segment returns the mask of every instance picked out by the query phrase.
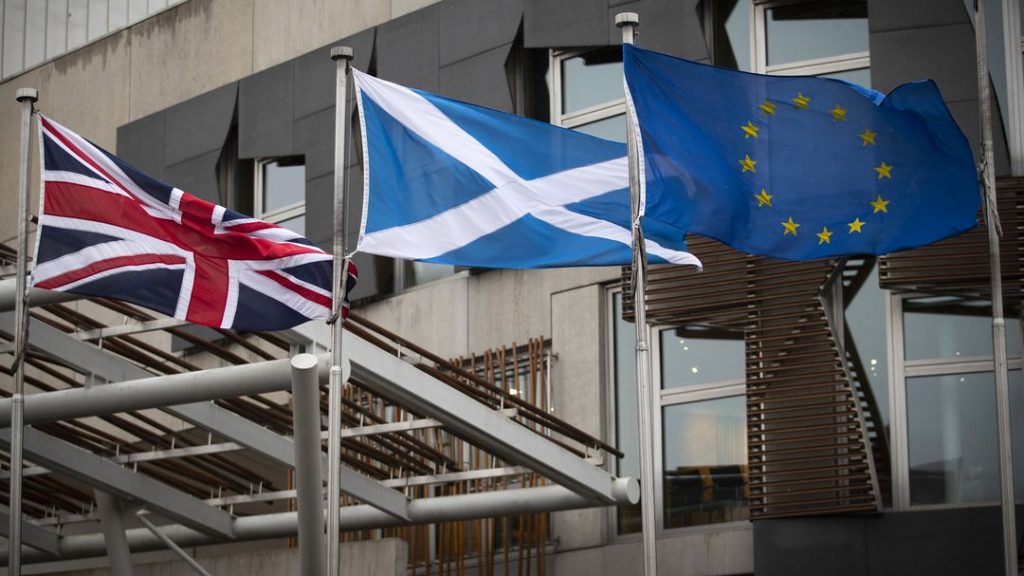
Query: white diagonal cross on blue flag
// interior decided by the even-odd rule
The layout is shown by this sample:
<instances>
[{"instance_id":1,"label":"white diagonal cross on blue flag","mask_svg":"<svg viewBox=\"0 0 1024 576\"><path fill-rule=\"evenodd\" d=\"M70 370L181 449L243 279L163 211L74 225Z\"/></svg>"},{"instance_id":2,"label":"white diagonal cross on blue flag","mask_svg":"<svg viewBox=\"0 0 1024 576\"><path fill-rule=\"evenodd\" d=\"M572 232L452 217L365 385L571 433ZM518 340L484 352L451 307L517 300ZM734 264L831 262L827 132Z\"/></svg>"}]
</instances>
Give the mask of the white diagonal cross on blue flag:
<instances>
[{"instance_id":1,"label":"white diagonal cross on blue flag","mask_svg":"<svg viewBox=\"0 0 1024 576\"><path fill-rule=\"evenodd\" d=\"M622 265L631 263L630 211L627 162L623 145L519 117L395 85L354 71L360 109L364 154L364 209L358 251L387 256L474 267L513 268ZM685 248L682 231L674 229L651 229L644 225L650 262L701 265Z\"/></svg>"}]
</instances>

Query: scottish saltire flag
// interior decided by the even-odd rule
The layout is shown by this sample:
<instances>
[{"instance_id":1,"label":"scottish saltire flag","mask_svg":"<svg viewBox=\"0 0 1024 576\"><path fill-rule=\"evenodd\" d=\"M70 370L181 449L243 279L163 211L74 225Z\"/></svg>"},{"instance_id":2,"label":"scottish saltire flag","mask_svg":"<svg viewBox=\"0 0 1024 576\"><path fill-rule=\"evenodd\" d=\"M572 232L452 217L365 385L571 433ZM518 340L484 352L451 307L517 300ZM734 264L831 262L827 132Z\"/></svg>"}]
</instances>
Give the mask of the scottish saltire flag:
<instances>
[{"instance_id":1,"label":"scottish saltire flag","mask_svg":"<svg viewBox=\"0 0 1024 576\"><path fill-rule=\"evenodd\" d=\"M710 67L626 45L623 59L628 90L636 114L641 140L647 218L719 240L741 251L776 258L798 260L858 254L881 254L932 243L975 227L979 200L976 169L968 142L952 119L934 83L926 81L901 85L887 96L837 79L765 76Z\"/></svg>"},{"instance_id":2,"label":"scottish saltire flag","mask_svg":"<svg viewBox=\"0 0 1024 576\"><path fill-rule=\"evenodd\" d=\"M355 71L364 148L364 208L358 250L379 255L466 266L500 268L530 268L629 264L631 260L631 225L627 160L625 146L546 124L392 84ZM649 261L700 265L698 260L685 251L682 229L666 226L645 228Z\"/></svg>"},{"instance_id":3,"label":"scottish saltire flag","mask_svg":"<svg viewBox=\"0 0 1024 576\"><path fill-rule=\"evenodd\" d=\"M57 123L40 115L40 136L44 168L35 263L31 282L36 287L125 300L196 324L240 330L280 330L311 320L331 316L332 257L295 233L202 200L148 176Z\"/></svg>"}]
</instances>

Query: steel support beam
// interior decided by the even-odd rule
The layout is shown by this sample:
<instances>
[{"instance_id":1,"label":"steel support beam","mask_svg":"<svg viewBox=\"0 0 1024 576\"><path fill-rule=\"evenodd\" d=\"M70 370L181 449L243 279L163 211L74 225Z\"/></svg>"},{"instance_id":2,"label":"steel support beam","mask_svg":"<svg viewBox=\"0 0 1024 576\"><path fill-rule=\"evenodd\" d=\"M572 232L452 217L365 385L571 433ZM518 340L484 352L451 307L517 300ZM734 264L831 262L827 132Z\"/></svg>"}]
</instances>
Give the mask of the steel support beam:
<instances>
[{"instance_id":1,"label":"steel support beam","mask_svg":"<svg viewBox=\"0 0 1024 576\"><path fill-rule=\"evenodd\" d=\"M341 528L346 531L472 519L512 514L535 513L588 508L596 506L592 499L581 496L562 486L547 486L412 500L409 506L409 520L403 521L367 505L343 507L341 511ZM288 537L297 535L298 517L296 511L238 518L233 522L236 541L251 541ZM102 556L106 552L101 534L64 536L60 541L59 552L62 559ZM218 542L214 538L186 526L170 525L160 527L160 532L182 547L199 546ZM616 504L635 504L639 499L639 484L634 478L621 478L613 483L612 493ZM164 543L146 529L132 529L127 531L127 538L133 551L138 552L162 549ZM34 551L26 551L25 562L43 562L53 558ZM6 561L6 555L0 555L0 566Z\"/></svg>"},{"instance_id":2,"label":"steel support beam","mask_svg":"<svg viewBox=\"0 0 1024 576\"><path fill-rule=\"evenodd\" d=\"M231 515L149 477L133 472L77 446L52 437L27 426L24 431L24 450L30 460L119 497L142 501L163 514L218 539L233 538ZM10 442L10 430L0 430L0 445L8 446Z\"/></svg>"},{"instance_id":3,"label":"steel support beam","mask_svg":"<svg viewBox=\"0 0 1024 576\"><path fill-rule=\"evenodd\" d=\"M74 300L82 299L84 296L77 294L47 290L35 288L31 288L29 292L30 296L30 307L41 306ZM15 278L0 280L0 312L13 311L15 306L16 294Z\"/></svg>"},{"instance_id":4,"label":"steel support beam","mask_svg":"<svg viewBox=\"0 0 1024 576\"><path fill-rule=\"evenodd\" d=\"M298 538L300 561L300 573L305 576L321 576L325 573L324 506L324 491L322 463L322 444L319 436L321 427L320 392L317 380L317 358L310 354L299 354L291 359L292 377L293 421L295 452L295 483L297 496Z\"/></svg>"},{"instance_id":5,"label":"steel support beam","mask_svg":"<svg viewBox=\"0 0 1024 576\"><path fill-rule=\"evenodd\" d=\"M94 492L101 519L101 524L112 576L133 576L133 568L130 549L128 545L121 501L113 496L101 490L95 490Z\"/></svg>"},{"instance_id":6,"label":"steel support beam","mask_svg":"<svg viewBox=\"0 0 1024 576\"><path fill-rule=\"evenodd\" d=\"M22 544L49 555L56 556L60 554L59 543L61 536L54 531L40 527L28 521L23 519L22 526ZM10 523L10 517L8 513L4 511L0 511L0 535L7 537Z\"/></svg>"},{"instance_id":7,"label":"steel support beam","mask_svg":"<svg viewBox=\"0 0 1024 576\"><path fill-rule=\"evenodd\" d=\"M362 386L402 404L417 413L436 419L458 435L482 447L505 460L522 465L583 496L605 504L614 503L612 488L615 478L605 470L595 467L565 449L494 411L477 401L351 333L346 332L344 345L352 360L352 372Z\"/></svg>"},{"instance_id":8,"label":"steel support beam","mask_svg":"<svg viewBox=\"0 0 1024 576\"><path fill-rule=\"evenodd\" d=\"M288 389L291 381L289 361L285 359L157 377L121 358L39 321L30 324L30 345L54 356L78 371L117 383L92 387L29 395L26 400L26 424L152 408L160 408L196 426L216 433L289 467L295 467L295 447L293 441L206 400L263 393ZM399 518L405 518L408 499L402 494L350 468L341 466L342 490L347 494ZM9 426L9 399L0 402L0 427ZM327 382L327 356L319 357L318 382ZM0 313L0 332L13 324L13 315ZM204 401L182 404L194 400Z\"/></svg>"}]
</instances>

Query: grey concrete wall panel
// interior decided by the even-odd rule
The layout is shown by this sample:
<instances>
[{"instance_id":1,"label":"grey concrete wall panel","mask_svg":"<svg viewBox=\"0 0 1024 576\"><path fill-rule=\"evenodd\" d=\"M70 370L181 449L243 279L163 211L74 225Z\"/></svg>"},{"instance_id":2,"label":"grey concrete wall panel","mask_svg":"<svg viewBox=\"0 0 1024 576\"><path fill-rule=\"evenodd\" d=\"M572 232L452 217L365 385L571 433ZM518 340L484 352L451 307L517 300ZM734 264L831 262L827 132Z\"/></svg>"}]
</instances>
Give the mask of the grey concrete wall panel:
<instances>
[{"instance_id":1,"label":"grey concrete wall panel","mask_svg":"<svg viewBox=\"0 0 1024 576\"><path fill-rule=\"evenodd\" d=\"M1003 573L1001 546L1001 518L998 506L890 513L876 515L754 521L754 544L755 564L759 576L791 576L829 574L839 576L901 576L911 574L935 576L971 574L996 576ZM1024 507L1017 506L1018 519Z\"/></svg>"},{"instance_id":2,"label":"grey concrete wall panel","mask_svg":"<svg viewBox=\"0 0 1024 576\"><path fill-rule=\"evenodd\" d=\"M294 61L289 61L243 79L239 82L239 157L244 158L252 158L291 155L295 153L293 146L293 119Z\"/></svg>"},{"instance_id":3,"label":"grey concrete wall panel","mask_svg":"<svg viewBox=\"0 0 1024 576\"><path fill-rule=\"evenodd\" d=\"M221 154L221 150L215 150L165 168L165 176L167 183L205 200L216 203L224 203L218 196L218 180L216 170L216 166Z\"/></svg>"},{"instance_id":4,"label":"grey concrete wall panel","mask_svg":"<svg viewBox=\"0 0 1024 576\"><path fill-rule=\"evenodd\" d=\"M328 108L333 108L335 104L335 90L336 64L330 57L330 46L325 46L294 59L294 119L300 119ZM353 50L353 66L362 71L367 71L372 57L376 29L372 28L338 41L332 45L350 46Z\"/></svg>"},{"instance_id":5,"label":"grey concrete wall panel","mask_svg":"<svg viewBox=\"0 0 1024 576\"><path fill-rule=\"evenodd\" d=\"M441 68L440 75L440 92L446 96L507 112L513 112L513 103L505 68L505 64L513 44L509 43Z\"/></svg>"},{"instance_id":6,"label":"grey concrete wall panel","mask_svg":"<svg viewBox=\"0 0 1024 576\"><path fill-rule=\"evenodd\" d=\"M166 112L165 149L165 166L170 166L211 151L220 151L224 144L233 119L238 91L237 84L232 83L168 108Z\"/></svg>"},{"instance_id":7,"label":"grey concrete wall panel","mask_svg":"<svg viewBox=\"0 0 1024 576\"><path fill-rule=\"evenodd\" d=\"M316 179L307 179L306 186L306 237L321 248L328 251L332 251L333 207L333 172Z\"/></svg>"},{"instance_id":8,"label":"grey concrete wall panel","mask_svg":"<svg viewBox=\"0 0 1024 576\"><path fill-rule=\"evenodd\" d=\"M445 66L491 50L501 45L510 43L515 39L523 13L523 0L518 0L446 0L440 4L440 65Z\"/></svg>"},{"instance_id":9,"label":"grey concrete wall panel","mask_svg":"<svg viewBox=\"0 0 1024 576\"><path fill-rule=\"evenodd\" d=\"M940 26L965 22L966 13L963 0L902 0L895 2L891 0L868 0L869 28L872 33L893 30Z\"/></svg>"},{"instance_id":10,"label":"grey concrete wall panel","mask_svg":"<svg viewBox=\"0 0 1024 576\"><path fill-rule=\"evenodd\" d=\"M606 0L524 0L524 45L528 48L542 48L602 46L609 44L607 29L608 5Z\"/></svg>"},{"instance_id":11,"label":"grey concrete wall panel","mask_svg":"<svg viewBox=\"0 0 1024 576\"><path fill-rule=\"evenodd\" d=\"M307 181L312 180L334 172L334 133L335 107L328 108L294 121L293 126L293 145L294 153L305 156L305 176Z\"/></svg>"},{"instance_id":12,"label":"grey concrete wall panel","mask_svg":"<svg viewBox=\"0 0 1024 576\"><path fill-rule=\"evenodd\" d=\"M439 81L439 37L440 5L435 4L383 24L378 28L377 39L377 71L380 78L411 87L438 93Z\"/></svg>"},{"instance_id":13,"label":"grey concrete wall panel","mask_svg":"<svg viewBox=\"0 0 1024 576\"><path fill-rule=\"evenodd\" d=\"M622 12L635 12L639 15L640 25L637 30L636 44L640 47L696 61L709 62L710 58L702 24L697 11L699 0L642 0L627 2L610 2L606 18L606 26L609 32L609 44L616 45L621 43L621 30L614 25L615 15Z\"/></svg>"},{"instance_id":14,"label":"grey concrete wall panel","mask_svg":"<svg viewBox=\"0 0 1024 576\"><path fill-rule=\"evenodd\" d=\"M165 112L160 112L142 118L119 127L117 133L117 148L115 152L118 156L152 177L164 180L165 156Z\"/></svg>"}]
</instances>

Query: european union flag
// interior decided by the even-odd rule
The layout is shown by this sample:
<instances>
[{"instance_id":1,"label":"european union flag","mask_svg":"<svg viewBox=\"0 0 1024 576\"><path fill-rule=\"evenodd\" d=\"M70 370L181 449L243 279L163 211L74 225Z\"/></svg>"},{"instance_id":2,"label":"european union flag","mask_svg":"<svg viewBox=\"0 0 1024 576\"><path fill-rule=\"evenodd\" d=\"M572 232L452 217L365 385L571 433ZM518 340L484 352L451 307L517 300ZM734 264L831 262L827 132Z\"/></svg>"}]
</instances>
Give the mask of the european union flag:
<instances>
[{"instance_id":1,"label":"european union flag","mask_svg":"<svg viewBox=\"0 0 1024 576\"><path fill-rule=\"evenodd\" d=\"M624 64L628 88L640 129L647 219L719 240L743 252L783 259L800 260L859 254L882 254L932 243L974 228L979 202L976 168L968 142L951 117L933 81L904 84L886 95L842 81L828 78L763 76L707 66L625 45Z\"/></svg>"}]
</instances>

